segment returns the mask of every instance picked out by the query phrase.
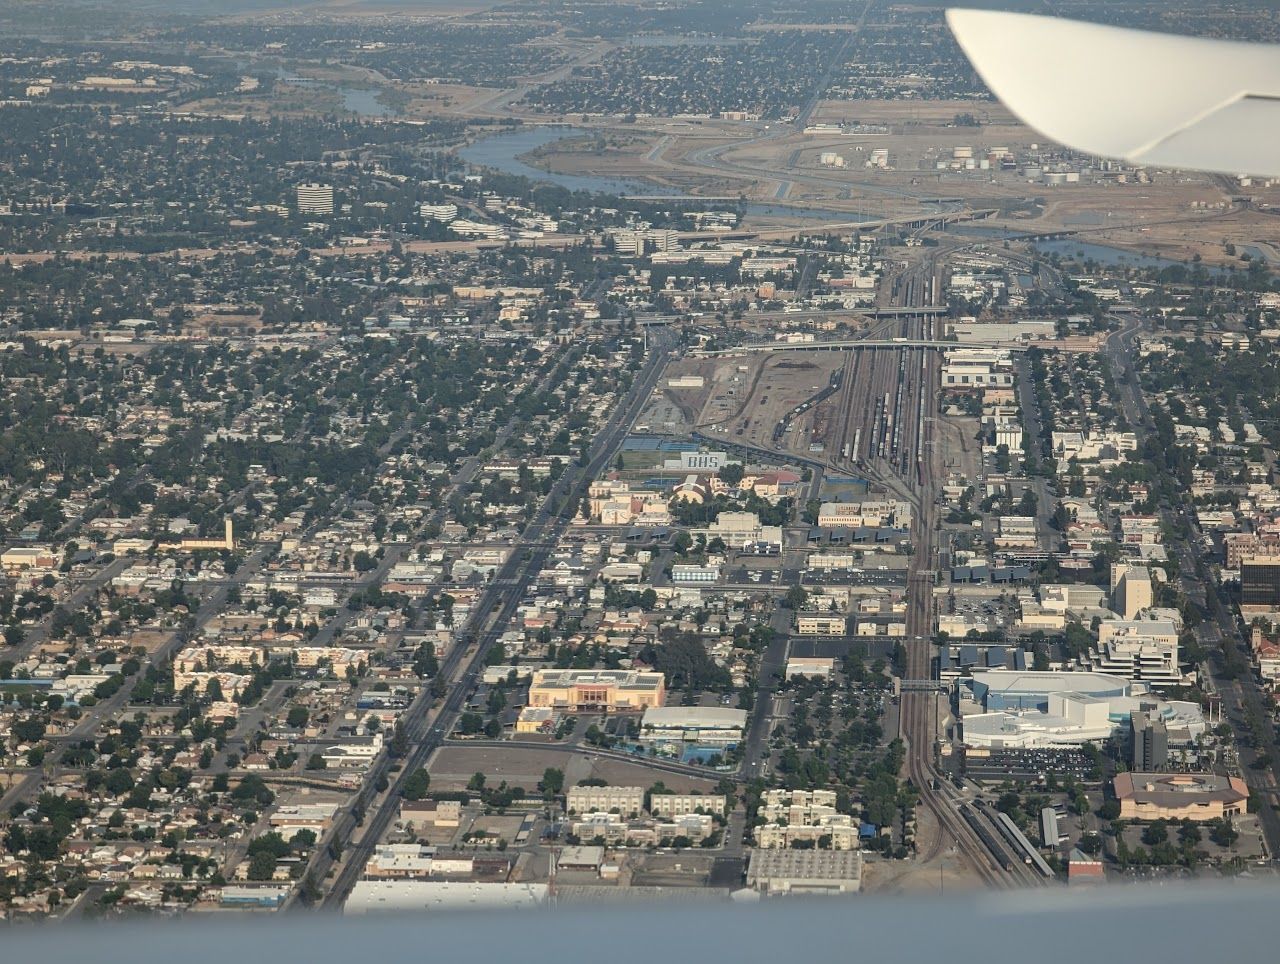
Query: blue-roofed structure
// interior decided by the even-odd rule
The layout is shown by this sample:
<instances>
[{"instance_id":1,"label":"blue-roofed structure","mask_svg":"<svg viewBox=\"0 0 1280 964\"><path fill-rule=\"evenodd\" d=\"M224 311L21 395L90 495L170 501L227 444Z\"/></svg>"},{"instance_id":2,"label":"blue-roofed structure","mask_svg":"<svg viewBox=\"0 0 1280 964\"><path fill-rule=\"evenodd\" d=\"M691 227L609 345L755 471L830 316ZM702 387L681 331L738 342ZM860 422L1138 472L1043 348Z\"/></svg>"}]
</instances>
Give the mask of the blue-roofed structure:
<instances>
[{"instance_id":1,"label":"blue-roofed structure","mask_svg":"<svg viewBox=\"0 0 1280 964\"><path fill-rule=\"evenodd\" d=\"M1131 682L1123 678L1107 674L1088 672L1025 671L994 669L976 669L971 677L961 682L971 690L973 698L990 713L1017 710L1038 710L1047 712L1049 695L1053 693L1073 693L1097 699L1125 696L1131 692Z\"/></svg>"}]
</instances>

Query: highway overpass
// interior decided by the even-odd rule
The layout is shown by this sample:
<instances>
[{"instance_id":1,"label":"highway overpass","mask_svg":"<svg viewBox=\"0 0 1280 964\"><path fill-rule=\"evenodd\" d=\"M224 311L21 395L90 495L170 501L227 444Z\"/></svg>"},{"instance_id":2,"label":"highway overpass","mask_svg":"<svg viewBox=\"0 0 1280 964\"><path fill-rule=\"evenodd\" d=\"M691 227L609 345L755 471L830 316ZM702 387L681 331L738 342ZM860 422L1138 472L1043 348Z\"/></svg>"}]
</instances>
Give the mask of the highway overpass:
<instances>
[{"instance_id":1,"label":"highway overpass","mask_svg":"<svg viewBox=\"0 0 1280 964\"><path fill-rule=\"evenodd\" d=\"M710 357L785 351L841 351L849 349L878 349L919 348L943 350L965 348L995 348L1013 351L1026 351L1028 345L1010 342L990 341L945 342L916 339L899 338L890 340L853 339L832 341L788 342L774 342L748 345L716 350L695 350L688 353L693 357Z\"/></svg>"}]
</instances>

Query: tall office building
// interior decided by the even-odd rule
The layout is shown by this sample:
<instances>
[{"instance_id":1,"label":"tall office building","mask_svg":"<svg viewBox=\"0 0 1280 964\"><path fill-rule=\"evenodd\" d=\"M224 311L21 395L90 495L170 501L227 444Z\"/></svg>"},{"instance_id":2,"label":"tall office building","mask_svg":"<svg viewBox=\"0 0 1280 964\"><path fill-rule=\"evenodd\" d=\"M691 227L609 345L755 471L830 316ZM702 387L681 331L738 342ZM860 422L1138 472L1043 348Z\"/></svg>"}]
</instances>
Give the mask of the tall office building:
<instances>
[{"instance_id":1,"label":"tall office building","mask_svg":"<svg viewBox=\"0 0 1280 964\"><path fill-rule=\"evenodd\" d=\"M1280 556L1257 556L1241 560L1241 602L1242 606L1271 607L1280 607Z\"/></svg>"},{"instance_id":2,"label":"tall office building","mask_svg":"<svg viewBox=\"0 0 1280 964\"><path fill-rule=\"evenodd\" d=\"M1125 563L1117 563L1112 565L1112 576L1113 608L1126 620L1132 620L1143 610L1153 605L1154 595L1150 570L1145 566L1133 565Z\"/></svg>"},{"instance_id":3,"label":"tall office building","mask_svg":"<svg viewBox=\"0 0 1280 964\"><path fill-rule=\"evenodd\" d=\"M423 219L444 223L455 220L458 216L457 204L446 202L437 204L423 203L419 205L419 214Z\"/></svg>"},{"instance_id":4,"label":"tall office building","mask_svg":"<svg viewBox=\"0 0 1280 964\"><path fill-rule=\"evenodd\" d=\"M297 209L299 213L312 214L331 215L334 210L333 186L317 183L305 183L297 186Z\"/></svg>"},{"instance_id":5,"label":"tall office building","mask_svg":"<svg viewBox=\"0 0 1280 964\"><path fill-rule=\"evenodd\" d=\"M1134 771L1141 772L1159 771L1165 767L1168 761L1168 733L1166 724L1155 712L1145 709L1130 713L1130 729L1132 753L1132 764Z\"/></svg>"}]
</instances>

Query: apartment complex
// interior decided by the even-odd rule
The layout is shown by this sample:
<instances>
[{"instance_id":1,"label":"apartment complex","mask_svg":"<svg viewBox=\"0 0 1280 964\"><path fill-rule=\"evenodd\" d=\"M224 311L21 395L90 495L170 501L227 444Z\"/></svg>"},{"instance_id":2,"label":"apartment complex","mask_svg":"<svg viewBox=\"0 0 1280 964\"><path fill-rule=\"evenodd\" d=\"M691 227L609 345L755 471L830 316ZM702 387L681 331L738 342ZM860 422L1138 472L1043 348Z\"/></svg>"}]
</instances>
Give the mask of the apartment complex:
<instances>
[{"instance_id":1,"label":"apartment complex","mask_svg":"<svg viewBox=\"0 0 1280 964\"><path fill-rule=\"evenodd\" d=\"M764 796L759 814L767 821L754 831L757 848L764 849L815 847L821 850L855 850L859 844L859 826L851 815L836 810L837 795L833 790L769 790Z\"/></svg>"},{"instance_id":2,"label":"apartment complex","mask_svg":"<svg viewBox=\"0 0 1280 964\"><path fill-rule=\"evenodd\" d=\"M671 818L684 816L700 812L708 814L724 814L727 804L726 796L719 794L691 794L655 793L650 798L650 812L657 817Z\"/></svg>"},{"instance_id":3,"label":"apartment complex","mask_svg":"<svg viewBox=\"0 0 1280 964\"><path fill-rule=\"evenodd\" d=\"M576 786L569 789L566 796L566 809L571 813L582 814L596 812L609 812L614 811L623 816L635 816L642 812L644 805L644 789L640 787L611 786Z\"/></svg>"}]
</instances>

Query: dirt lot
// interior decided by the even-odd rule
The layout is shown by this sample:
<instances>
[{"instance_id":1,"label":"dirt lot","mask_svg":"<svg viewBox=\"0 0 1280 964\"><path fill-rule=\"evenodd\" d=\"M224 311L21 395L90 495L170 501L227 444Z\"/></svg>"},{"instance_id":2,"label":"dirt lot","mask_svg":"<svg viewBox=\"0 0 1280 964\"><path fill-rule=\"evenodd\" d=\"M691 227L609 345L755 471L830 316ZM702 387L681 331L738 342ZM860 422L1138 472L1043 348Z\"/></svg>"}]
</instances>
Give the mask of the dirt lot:
<instances>
[{"instance_id":1,"label":"dirt lot","mask_svg":"<svg viewBox=\"0 0 1280 964\"><path fill-rule=\"evenodd\" d=\"M843 364L843 355L835 352L788 351L767 355L757 355L723 360L716 374L715 389L709 397L698 421L701 429L732 442L743 442L774 449L773 433L776 426L785 415L827 386L833 372ZM800 428L791 433L799 438Z\"/></svg>"},{"instance_id":2,"label":"dirt lot","mask_svg":"<svg viewBox=\"0 0 1280 964\"><path fill-rule=\"evenodd\" d=\"M649 431L657 434L684 435L692 430L714 387L720 363L716 359L687 357L675 358L669 363L637 423L648 427ZM702 377L702 387L671 388L670 381L689 376Z\"/></svg>"},{"instance_id":3,"label":"dirt lot","mask_svg":"<svg viewBox=\"0 0 1280 964\"><path fill-rule=\"evenodd\" d=\"M868 855L864 865L862 889L864 893L880 893L889 894L937 892L984 889L985 885L952 844L944 840L937 856L928 861L910 860L888 860ZM916 807L916 838L919 854L927 854L935 848L939 827L928 807Z\"/></svg>"},{"instance_id":4,"label":"dirt lot","mask_svg":"<svg viewBox=\"0 0 1280 964\"><path fill-rule=\"evenodd\" d=\"M986 887L954 851L947 851L933 861L923 864L911 861L884 860L877 857L869 859L864 863L862 892L877 894L932 893L968 890L982 890Z\"/></svg>"},{"instance_id":5,"label":"dirt lot","mask_svg":"<svg viewBox=\"0 0 1280 964\"><path fill-rule=\"evenodd\" d=\"M866 124L939 125L950 124L957 114L967 113L976 114L984 124L1017 124L1016 120L1003 106L993 101L977 102L970 100L903 101L899 100L824 100L818 104L811 120L812 124L851 122Z\"/></svg>"},{"instance_id":6,"label":"dirt lot","mask_svg":"<svg viewBox=\"0 0 1280 964\"><path fill-rule=\"evenodd\" d=\"M969 417L952 416L936 420L935 424L945 453L945 466L946 474L955 473L969 479L976 479L980 476L981 456L980 445L975 438L980 425L979 419Z\"/></svg>"}]
</instances>

